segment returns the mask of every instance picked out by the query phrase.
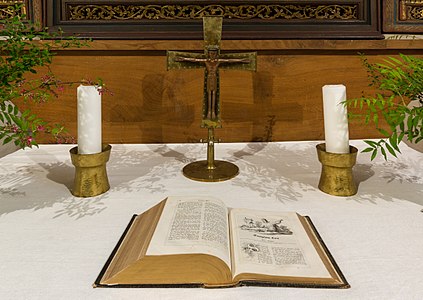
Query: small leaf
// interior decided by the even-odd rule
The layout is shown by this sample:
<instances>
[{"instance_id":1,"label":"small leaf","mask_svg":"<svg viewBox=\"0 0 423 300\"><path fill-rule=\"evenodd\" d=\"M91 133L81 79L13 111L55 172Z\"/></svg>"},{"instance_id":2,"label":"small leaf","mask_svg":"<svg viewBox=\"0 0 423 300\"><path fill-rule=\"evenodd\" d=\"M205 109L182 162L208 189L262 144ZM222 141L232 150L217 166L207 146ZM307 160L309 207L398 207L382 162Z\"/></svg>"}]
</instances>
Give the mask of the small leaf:
<instances>
[{"instance_id":1,"label":"small leaf","mask_svg":"<svg viewBox=\"0 0 423 300\"><path fill-rule=\"evenodd\" d=\"M405 135L405 133L404 132L400 133L400 134L398 138L398 143L403 140L403 139Z\"/></svg>"},{"instance_id":2,"label":"small leaf","mask_svg":"<svg viewBox=\"0 0 423 300\"><path fill-rule=\"evenodd\" d=\"M413 121L411 116L409 116L407 120L407 129L409 130L413 129L412 128Z\"/></svg>"},{"instance_id":3,"label":"small leaf","mask_svg":"<svg viewBox=\"0 0 423 300\"><path fill-rule=\"evenodd\" d=\"M13 137L9 136L3 140L3 145L7 144L8 143L13 139L11 138Z\"/></svg>"},{"instance_id":4,"label":"small leaf","mask_svg":"<svg viewBox=\"0 0 423 300\"><path fill-rule=\"evenodd\" d=\"M22 127L22 122L20 118L16 116L12 115L11 114L11 118L16 125L20 128Z\"/></svg>"},{"instance_id":5,"label":"small leaf","mask_svg":"<svg viewBox=\"0 0 423 300\"><path fill-rule=\"evenodd\" d=\"M374 149L372 154L371 157L371 161L375 160L374 159L377 155L377 149L378 148Z\"/></svg>"},{"instance_id":6,"label":"small leaf","mask_svg":"<svg viewBox=\"0 0 423 300\"><path fill-rule=\"evenodd\" d=\"M373 121L375 124L377 128L378 124L379 116L376 114L374 114L373 117Z\"/></svg>"},{"instance_id":7,"label":"small leaf","mask_svg":"<svg viewBox=\"0 0 423 300\"><path fill-rule=\"evenodd\" d=\"M26 117L30 114L30 110L26 110L22 113L22 117L24 118Z\"/></svg>"},{"instance_id":8,"label":"small leaf","mask_svg":"<svg viewBox=\"0 0 423 300\"><path fill-rule=\"evenodd\" d=\"M405 130L405 122L402 121L399 125L401 132L404 132Z\"/></svg>"},{"instance_id":9,"label":"small leaf","mask_svg":"<svg viewBox=\"0 0 423 300\"><path fill-rule=\"evenodd\" d=\"M418 116L414 117L412 122L413 126L413 127L417 127L420 120Z\"/></svg>"},{"instance_id":10,"label":"small leaf","mask_svg":"<svg viewBox=\"0 0 423 300\"><path fill-rule=\"evenodd\" d=\"M399 60L393 57L389 57L389 59L396 63L398 65L403 65L403 63Z\"/></svg>"},{"instance_id":11,"label":"small leaf","mask_svg":"<svg viewBox=\"0 0 423 300\"><path fill-rule=\"evenodd\" d=\"M382 134L387 137L391 135L386 131L386 130L382 128L378 128L378 131Z\"/></svg>"},{"instance_id":12,"label":"small leaf","mask_svg":"<svg viewBox=\"0 0 423 300\"><path fill-rule=\"evenodd\" d=\"M397 157L397 156L393 148L388 144L386 144L386 147L389 152L395 157Z\"/></svg>"},{"instance_id":13,"label":"small leaf","mask_svg":"<svg viewBox=\"0 0 423 300\"><path fill-rule=\"evenodd\" d=\"M399 152L398 145L397 147L398 141L397 133L395 130L392 135L389 138L389 143L393 148L398 149Z\"/></svg>"},{"instance_id":14,"label":"small leaf","mask_svg":"<svg viewBox=\"0 0 423 300\"><path fill-rule=\"evenodd\" d=\"M4 116L6 120L9 124L12 124L12 121L9 115L10 114L4 114Z\"/></svg>"},{"instance_id":15,"label":"small leaf","mask_svg":"<svg viewBox=\"0 0 423 300\"><path fill-rule=\"evenodd\" d=\"M387 155L385 149L382 147L380 147L381 152L385 160L387 160Z\"/></svg>"},{"instance_id":16,"label":"small leaf","mask_svg":"<svg viewBox=\"0 0 423 300\"><path fill-rule=\"evenodd\" d=\"M364 141L364 142L371 146L373 148L377 147L378 145L378 143L373 141L367 140Z\"/></svg>"}]
</instances>

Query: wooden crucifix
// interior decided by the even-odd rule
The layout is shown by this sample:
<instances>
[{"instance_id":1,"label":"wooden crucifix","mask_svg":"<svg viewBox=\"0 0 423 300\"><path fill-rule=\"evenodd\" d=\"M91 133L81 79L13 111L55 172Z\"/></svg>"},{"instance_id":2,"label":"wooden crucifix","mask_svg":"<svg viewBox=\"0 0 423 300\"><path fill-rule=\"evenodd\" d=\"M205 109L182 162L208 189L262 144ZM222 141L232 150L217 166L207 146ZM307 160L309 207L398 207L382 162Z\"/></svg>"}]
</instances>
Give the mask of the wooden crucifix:
<instances>
[{"instance_id":1,"label":"wooden crucifix","mask_svg":"<svg viewBox=\"0 0 423 300\"><path fill-rule=\"evenodd\" d=\"M220 86L219 69L236 69L256 71L256 52L244 53L236 53L220 54L220 45L222 30L222 17L203 17L204 53L197 53L170 51L167 52L167 66L168 70L175 69L183 69L204 68L204 87L203 98L202 121L201 126L208 128L208 137L207 142L208 146L207 157L207 161L200 161L192 163L184 167L183 172L185 176L192 179L202 181L220 181L229 179L237 175L239 171L237 166L228 162L214 160L214 129L221 127L220 108Z\"/></svg>"}]
</instances>

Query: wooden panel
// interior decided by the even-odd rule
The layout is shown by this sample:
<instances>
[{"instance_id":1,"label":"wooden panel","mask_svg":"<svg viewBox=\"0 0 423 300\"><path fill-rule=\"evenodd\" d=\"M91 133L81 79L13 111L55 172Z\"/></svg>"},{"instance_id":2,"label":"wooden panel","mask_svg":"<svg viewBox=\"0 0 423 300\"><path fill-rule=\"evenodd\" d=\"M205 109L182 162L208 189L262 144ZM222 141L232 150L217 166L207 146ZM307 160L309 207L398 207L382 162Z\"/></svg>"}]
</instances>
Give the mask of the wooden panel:
<instances>
[{"instance_id":1,"label":"wooden panel","mask_svg":"<svg viewBox=\"0 0 423 300\"><path fill-rule=\"evenodd\" d=\"M236 48L240 51L248 51L252 48L267 48L272 43L274 50L258 50L258 69L256 73L227 70L221 70L221 97L223 128L216 130L216 136L226 142L252 141L323 140L323 121L321 87L326 84L345 83L349 98L361 96L362 91L370 92L366 73L357 54L357 47L361 46L371 61L379 61L387 55L395 55L399 52L416 55L423 55L422 41L371 41L365 46L362 41L344 41L315 41L316 45L309 41L285 42L266 41L253 43L246 41L235 46L228 42L226 48ZM87 51L75 50L59 51L53 62L52 70L65 81L101 77L114 92L114 96L107 95L103 96L103 141L110 143L135 143L192 142L206 137L207 131L200 126L203 80L203 70L178 70L166 71L165 50L148 50L145 44L143 50L100 50L95 49L116 49L115 41L101 41ZM71 88L56 101L35 108L40 115L53 122L63 122L72 134L76 135L76 88ZM351 123L351 138L376 137L377 132ZM190 42L185 46L191 50L201 50L201 43ZM151 43L150 49L167 48L164 44ZM138 49L135 45L128 41L128 49ZM321 46L323 50L307 49L305 45L311 48ZM176 48L183 49L185 44L181 44Z\"/></svg>"},{"instance_id":2,"label":"wooden panel","mask_svg":"<svg viewBox=\"0 0 423 300\"><path fill-rule=\"evenodd\" d=\"M383 31L387 33L423 33L423 0L387 0L383 2L383 14L384 18L383 23Z\"/></svg>"},{"instance_id":3,"label":"wooden panel","mask_svg":"<svg viewBox=\"0 0 423 300\"><path fill-rule=\"evenodd\" d=\"M0 0L0 19L10 18L11 13L10 6L21 5L21 9L20 13L26 16L26 19L30 20L34 23L40 24L43 22L42 17L43 19L42 2L44 0Z\"/></svg>"},{"instance_id":4,"label":"wooden panel","mask_svg":"<svg viewBox=\"0 0 423 300\"><path fill-rule=\"evenodd\" d=\"M379 16L379 0L327 0L323 1L315 0L279 0L275 1L251 0L247 2L238 0L203 1L197 0L125 0L45 0L47 7L47 25L53 30L59 27L70 33L77 33L84 37L107 38L119 39L126 38L149 39L198 39L202 37L202 30L201 19L205 16L220 16L224 18L223 31L223 39L302 38L381 38Z\"/></svg>"},{"instance_id":5,"label":"wooden panel","mask_svg":"<svg viewBox=\"0 0 423 300\"><path fill-rule=\"evenodd\" d=\"M380 51L391 50L400 51L404 49L412 50L410 49L418 50L423 47L423 40L323 40L283 40L223 40L221 43L221 49L231 51L251 50L290 51L307 50L312 51L316 50L320 51L324 50L333 51L364 51L369 50ZM203 51L203 40L95 40L90 43L90 47L84 48L84 53L88 53L92 51L112 51L116 55L120 55L124 52L137 56L137 52L145 54L153 52L157 55L161 55L167 50L192 50ZM79 48L66 49L66 53L71 51L81 52Z\"/></svg>"}]
</instances>

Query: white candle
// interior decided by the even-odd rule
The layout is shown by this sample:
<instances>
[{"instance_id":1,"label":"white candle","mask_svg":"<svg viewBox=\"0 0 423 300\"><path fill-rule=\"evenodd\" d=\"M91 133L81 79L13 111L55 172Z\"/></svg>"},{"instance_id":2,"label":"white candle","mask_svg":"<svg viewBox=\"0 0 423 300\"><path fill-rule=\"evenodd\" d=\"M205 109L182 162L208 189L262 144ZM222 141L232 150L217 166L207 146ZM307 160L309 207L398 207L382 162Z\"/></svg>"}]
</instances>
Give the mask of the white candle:
<instances>
[{"instance_id":1,"label":"white candle","mask_svg":"<svg viewBox=\"0 0 423 300\"><path fill-rule=\"evenodd\" d=\"M78 129L78 154L90 154L99 153L102 151L101 112L101 96L95 86L86 86L80 85L77 89L77 95Z\"/></svg>"},{"instance_id":2,"label":"white candle","mask_svg":"<svg viewBox=\"0 0 423 300\"><path fill-rule=\"evenodd\" d=\"M333 153L349 153L349 137L348 124L347 109L344 103L341 103L346 100L346 87L343 85L326 85L322 87L323 97L324 124L325 134L326 151Z\"/></svg>"}]
</instances>

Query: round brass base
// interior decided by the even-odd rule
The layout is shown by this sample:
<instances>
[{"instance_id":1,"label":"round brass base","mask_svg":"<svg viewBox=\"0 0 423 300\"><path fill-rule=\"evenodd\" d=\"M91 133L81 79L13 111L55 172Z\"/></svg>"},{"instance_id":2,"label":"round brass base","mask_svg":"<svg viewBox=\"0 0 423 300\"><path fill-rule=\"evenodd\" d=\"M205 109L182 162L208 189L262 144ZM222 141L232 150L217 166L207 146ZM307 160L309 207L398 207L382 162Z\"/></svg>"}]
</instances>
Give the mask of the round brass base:
<instances>
[{"instance_id":1,"label":"round brass base","mask_svg":"<svg viewBox=\"0 0 423 300\"><path fill-rule=\"evenodd\" d=\"M183 173L187 178L198 181L207 182L215 182L228 180L236 176L239 172L239 168L234 164L229 162L217 160L214 161L215 169L207 169L207 160L202 160L191 163L187 165L183 168Z\"/></svg>"}]
</instances>

